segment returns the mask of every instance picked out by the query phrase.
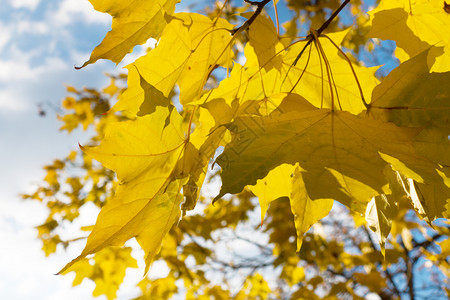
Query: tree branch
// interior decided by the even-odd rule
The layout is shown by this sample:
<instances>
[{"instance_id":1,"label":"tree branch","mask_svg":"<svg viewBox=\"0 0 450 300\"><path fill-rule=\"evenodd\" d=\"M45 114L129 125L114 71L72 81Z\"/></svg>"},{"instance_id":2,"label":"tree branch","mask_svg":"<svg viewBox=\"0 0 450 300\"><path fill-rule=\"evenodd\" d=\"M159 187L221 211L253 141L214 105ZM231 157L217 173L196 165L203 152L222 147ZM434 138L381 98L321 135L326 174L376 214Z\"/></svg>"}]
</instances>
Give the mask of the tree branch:
<instances>
[{"instance_id":1,"label":"tree branch","mask_svg":"<svg viewBox=\"0 0 450 300\"><path fill-rule=\"evenodd\" d=\"M401 298L401 294L400 291L395 282L393 279L393 275L390 272L388 268L384 268L384 273L385 271L386 276L391 283L393 287L395 294L400 298ZM373 249L377 250L375 243L372 238L369 231L366 226L362 226L366 234ZM383 270L383 267L382 268Z\"/></svg>"},{"instance_id":2,"label":"tree branch","mask_svg":"<svg viewBox=\"0 0 450 300\"><path fill-rule=\"evenodd\" d=\"M404 244L403 242L403 238L401 236L400 244L404 251L406 258L405 264L407 269L406 270L407 283L408 287L408 291L410 298L410 300L414 300L415 299L414 290L414 276L413 269L415 260L411 259L409 255L410 255L410 252Z\"/></svg>"},{"instance_id":3,"label":"tree branch","mask_svg":"<svg viewBox=\"0 0 450 300\"><path fill-rule=\"evenodd\" d=\"M445 236L441 234L437 234L433 236L428 241L428 239L420 243L417 243L414 238L413 243L414 248L418 248L421 247L425 249L429 248L435 241L442 237L444 237Z\"/></svg>"},{"instance_id":4,"label":"tree branch","mask_svg":"<svg viewBox=\"0 0 450 300\"><path fill-rule=\"evenodd\" d=\"M271 1L272 0L264 0L260 2L255 1L243 0L247 3L257 6L256 10L255 11L252 16L239 27L233 30L231 30L231 34L234 35L238 32L248 29L257 17L262 11L265 5Z\"/></svg>"}]
</instances>

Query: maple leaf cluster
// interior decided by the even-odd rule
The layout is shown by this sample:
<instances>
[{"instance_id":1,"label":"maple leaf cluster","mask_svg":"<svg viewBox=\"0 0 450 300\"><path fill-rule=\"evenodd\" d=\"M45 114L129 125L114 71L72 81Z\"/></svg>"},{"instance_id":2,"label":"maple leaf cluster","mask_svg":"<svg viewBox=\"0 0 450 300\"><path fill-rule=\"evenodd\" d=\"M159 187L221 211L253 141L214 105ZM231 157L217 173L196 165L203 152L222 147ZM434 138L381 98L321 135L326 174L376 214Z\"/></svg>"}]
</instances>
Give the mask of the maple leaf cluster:
<instances>
[{"instance_id":1,"label":"maple leaf cluster","mask_svg":"<svg viewBox=\"0 0 450 300\"><path fill-rule=\"evenodd\" d=\"M271 202L281 197L288 197L297 236L297 251L301 250L304 236L310 227L328 214L336 200L355 213L365 215L366 222L378 237L381 250L385 255L385 242L402 203L408 201L427 223L450 216L450 70L449 41L450 16L440 1L381 1L357 29L366 28L364 38L352 28L341 30L334 20L350 1L336 5L334 13L326 17L315 14L310 20L313 27L305 38L297 37L296 22L285 24L285 34L280 34L280 26L265 11L270 1L249 2L248 8L233 25L227 17L227 0L208 14L175 12L176 0L138 1L131 6L120 1L90 0L95 9L113 16L112 29L81 68L102 58L118 63L136 46L152 38L158 40L156 46L128 66L127 84L101 125L104 135L99 146L81 146L86 155L116 173L118 182L114 195L108 195L82 253L59 272L70 272L90 254L96 253L109 246L121 246L134 237L144 251L147 272L169 231L187 212L195 207L212 162L220 167L221 188L213 200L219 207L225 194L238 194L249 189L259 199L262 221ZM376 75L377 67L366 67L340 45L356 43L357 39L392 40L398 44L395 53L401 64L381 80ZM302 10L288 1L293 11ZM76 126L78 120L71 118L72 127ZM256 274L254 284L260 280Z\"/></svg>"}]
</instances>

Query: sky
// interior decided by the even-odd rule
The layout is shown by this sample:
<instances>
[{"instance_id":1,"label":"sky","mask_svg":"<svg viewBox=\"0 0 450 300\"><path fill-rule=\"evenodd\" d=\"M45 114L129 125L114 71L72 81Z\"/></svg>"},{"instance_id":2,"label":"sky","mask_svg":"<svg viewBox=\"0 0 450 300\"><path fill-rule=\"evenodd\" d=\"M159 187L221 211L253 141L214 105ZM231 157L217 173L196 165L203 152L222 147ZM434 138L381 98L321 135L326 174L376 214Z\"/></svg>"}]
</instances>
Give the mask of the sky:
<instances>
[{"instance_id":1,"label":"sky","mask_svg":"<svg viewBox=\"0 0 450 300\"><path fill-rule=\"evenodd\" d=\"M67 253L61 249L47 259L41 249L41 242L37 240L35 226L44 222L47 212L43 205L33 201L23 201L18 194L31 192L34 185L45 176L42 167L56 158L63 158L80 143L87 139L87 135L80 131L74 131L71 135L57 131L61 124L57 121L56 114L65 95L66 84L80 88L84 86L95 87L104 85L107 80L103 73L114 73L119 71L123 65L116 66L112 62L102 61L81 70L75 70L73 65L81 65L110 28L111 16L95 11L87 0L1 0L0 11L0 164L2 171L0 175L0 299L91 299L94 285L85 281L81 287L71 288L73 274L62 276L53 275L66 263L80 253L82 249L72 248ZM47 113L45 117L39 116L38 109L39 104ZM135 291L121 297L136 296Z\"/></svg>"}]
</instances>

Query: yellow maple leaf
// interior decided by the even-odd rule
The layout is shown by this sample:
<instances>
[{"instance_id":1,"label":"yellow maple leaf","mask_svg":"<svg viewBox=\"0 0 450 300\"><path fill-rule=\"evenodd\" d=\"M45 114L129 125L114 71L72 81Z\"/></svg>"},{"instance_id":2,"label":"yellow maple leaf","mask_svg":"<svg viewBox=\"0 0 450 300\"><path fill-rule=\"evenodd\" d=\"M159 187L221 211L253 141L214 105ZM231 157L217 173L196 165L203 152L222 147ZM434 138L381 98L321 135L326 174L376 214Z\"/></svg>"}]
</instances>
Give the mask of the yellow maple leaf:
<instances>
[{"instance_id":1,"label":"yellow maple leaf","mask_svg":"<svg viewBox=\"0 0 450 300\"><path fill-rule=\"evenodd\" d=\"M370 229L376 233L379 240L382 254L385 255L385 242L390 231L392 223L392 219L395 217L396 209L395 201L391 199L391 195L382 194L376 196L368 203L365 215L366 220L368 225Z\"/></svg>"},{"instance_id":2,"label":"yellow maple leaf","mask_svg":"<svg viewBox=\"0 0 450 300\"><path fill-rule=\"evenodd\" d=\"M170 103L169 99L171 95L166 96L146 81L139 73L134 65L127 66L128 71L127 84L127 88L120 96L118 101L111 110L114 111L120 111L128 113L133 117L145 115L154 112L157 106L163 106L168 107Z\"/></svg>"},{"instance_id":3,"label":"yellow maple leaf","mask_svg":"<svg viewBox=\"0 0 450 300\"><path fill-rule=\"evenodd\" d=\"M450 82L450 73L429 73L427 64L428 50L403 63L383 79L382 83L373 90L372 101L370 105L369 112L374 117L395 123L400 126L437 129L447 136L450 134L450 101L448 101L450 94L450 85L444 83Z\"/></svg>"},{"instance_id":4,"label":"yellow maple leaf","mask_svg":"<svg viewBox=\"0 0 450 300\"><path fill-rule=\"evenodd\" d=\"M289 108L283 108L283 102L278 109L268 116L259 117L249 116L239 117L228 126L234 137L217 160L222 168L222 189L216 199L226 193L236 193L241 191L245 185L255 184L257 179L265 177L270 170L283 163L298 164L304 170L303 177L308 194L311 199L325 198L338 200L349 207L363 213L367 204L373 196L383 193L388 182L382 170L389 164L379 153L383 153L401 161L405 167L426 178L431 178L438 182L439 176L436 171L438 164L418 154L414 144L414 139L421 130L398 127L391 123L378 121L365 117L358 117L346 112L314 108L306 101L297 98L295 102L289 101ZM435 147L430 140L429 147ZM292 97L292 93L285 98Z\"/></svg>"},{"instance_id":5,"label":"yellow maple leaf","mask_svg":"<svg viewBox=\"0 0 450 300\"><path fill-rule=\"evenodd\" d=\"M437 0L420 0L412 1L408 0L394 1L380 1L379 6L370 12L372 27L367 36L388 40L394 40L398 47L402 48L410 58L412 58L432 46L436 46L429 52L428 63L431 72L445 72L449 70L450 60L450 37L447 30L450 26L450 15L443 9L443 1Z\"/></svg>"},{"instance_id":6,"label":"yellow maple leaf","mask_svg":"<svg viewBox=\"0 0 450 300\"><path fill-rule=\"evenodd\" d=\"M175 15L167 26L156 48L151 51L145 56L137 60L134 64L146 81L167 96L177 82L180 88L180 100L183 104L188 103L200 96L210 70L216 65L226 65L231 56L226 50L231 39L229 31L233 26L225 20L220 18L213 20L199 14L191 13L180 13Z\"/></svg>"},{"instance_id":7,"label":"yellow maple leaf","mask_svg":"<svg viewBox=\"0 0 450 300\"><path fill-rule=\"evenodd\" d=\"M125 274L127 268L138 268L137 262L131 255L131 248L127 247L122 248L116 247L110 247L102 250L95 254L92 259L92 263L89 259L83 259L66 271L67 272L75 272L75 277L72 284L74 286L81 284L84 279L88 278L95 282L95 288L92 295L95 297L102 295L106 295L107 299L115 299L120 285L123 281Z\"/></svg>"},{"instance_id":8,"label":"yellow maple leaf","mask_svg":"<svg viewBox=\"0 0 450 300\"><path fill-rule=\"evenodd\" d=\"M119 185L115 195L102 209L95 225L80 256L75 259L63 268L62 272L87 255L98 251L108 246L121 246L129 239L135 237L146 253L146 272L159 249L163 238L170 228L180 217L180 205L182 198L180 191L187 179L175 179L173 172L184 148L185 140L181 117L176 111L169 112L167 108L158 107L154 113L130 121L110 124L109 128L102 143L98 147L90 148L82 148L86 153L117 173ZM166 117L170 117L170 125L165 126Z\"/></svg>"},{"instance_id":9,"label":"yellow maple leaf","mask_svg":"<svg viewBox=\"0 0 450 300\"><path fill-rule=\"evenodd\" d=\"M311 200L309 197L302 178L301 169L297 167L294 172L294 175L292 179L292 191L290 197L291 210L294 216L294 221L297 234L297 251L300 251L302 244L303 236L310 228L314 223L328 215L332 208L334 200L330 199L321 199Z\"/></svg>"},{"instance_id":10,"label":"yellow maple leaf","mask_svg":"<svg viewBox=\"0 0 450 300\"><path fill-rule=\"evenodd\" d=\"M257 181L255 185L249 187L252 192L258 197L261 209L261 222L263 221L269 205L271 202L281 197L289 197L292 189L292 183L291 176L295 170L295 166L287 164L282 164L269 172L266 177Z\"/></svg>"},{"instance_id":11,"label":"yellow maple leaf","mask_svg":"<svg viewBox=\"0 0 450 300\"><path fill-rule=\"evenodd\" d=\"M300 41L295 43L286 50L286 54L283 58L282 84L280 88L280 92L294 92L304 97L315 106L321 108L334 108L350 112L354 114L357 114L366 109L364 102L370 102L371 92L378 82L374 74L377 67L370 68L354 65L351 67L349 61L343 57L342 53L337 48L348 33L348 29L340 32L331 33L319 38L319 42L314 42L306 48L302 56L293 67L293 64L298 55L305 46L308 41ZM329 74L327 70L327 63L329 68Z\"/></svg>"},{"instance_id":12,"label":"yellow maple leaf","mask_svg":"<svg viewBox=\"0 0 450 300\"><path fill-rule=\"evenodd\" d=\"M272 58L265 54L274 52L267 49L256 43L259 48L255 50L250 43L246 45L245 50L246 62L243 68L240 64L234 64L230 77L222 81L218 88L206 93L196 104L204 103L219 98L224 98L226 102L230 104L237 99L240 104L249 101L267 100L273 95L282 92L293 92L302 96L315 106L321 108L335 108L357 114L366 109L365 102L370 102L372 89L377 85L378 81L374 75L376 68L368 68L355 65L351 67L349 61L343 57L341 53L336 47L341 43L348 31L328 34L328 38L320 36L320 42L324 52L319 51L317 47L310 45L295 66L293 64L296 58L308 41L298 41L283 51L279 51ZM325 64L330 64L330 73L328 78ZM265 53L263 61L255 51ZM265 66L277 66L270 68L265 68ZM281 67L277 64L280 59Z\"/></svg>"},{"instance_id":13,"label":"yellow maple leaf","mask_svg":"<svg viewBox=\"0 0 450 300\"><path fill-rule=\"evenodd\" d=\"M282 60L281 58L284 53L284 46L280 41L275 26L270 18L261 15L257 17L248 30L249 40L250 45L254 48L258 61L260 67L265 69L268 71L273 68L280 70L282 65ZM252 13L247 13L242 16L249 18L251 17Z\"/></svg>"},{"instance_id":14,"label":"yellow maple leaf","mask_svg":"<svg viewBox=\"0 0 450 300\"><path fill-rule=\"evenodd\" d=\"M165 14L173 14L175 8L175 4L180 0L157 0L153 1L137 0L132 1L108 0L89 0L97 11L108 13L113 16L112 29L105 37L101 44L96 47L92 53L90 59L84 63L81 67L82 68L89 64L95 63L99 59L108 59L116 63L120 62L126 54L132 51L133 47L145 43L150 37L158 39L166 24Z\"/></svg>"}]
</instances>

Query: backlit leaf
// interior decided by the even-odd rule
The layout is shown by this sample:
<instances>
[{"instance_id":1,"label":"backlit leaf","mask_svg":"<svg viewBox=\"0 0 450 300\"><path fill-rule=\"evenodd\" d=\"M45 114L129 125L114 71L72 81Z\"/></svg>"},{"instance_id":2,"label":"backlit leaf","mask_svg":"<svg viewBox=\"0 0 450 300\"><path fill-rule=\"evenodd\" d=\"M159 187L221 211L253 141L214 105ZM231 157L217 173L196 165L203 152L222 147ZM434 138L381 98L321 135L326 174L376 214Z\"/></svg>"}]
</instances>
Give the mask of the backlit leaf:
<instances>
[{"instance_id":1,"label":"backlit leaf","mask_svg":"<svg viewBox=\"0 0 450 300\"><path fill-rule=\"evenodd\" d=\"M231 38L229 31L233 26L223 19L211 20L203 15L181 13L176 15L167 26L157 47L136 61L135 65L146 81L167 96L177 81L180 88L180 99L182 103L187 103L200 96L208 75L208 71L215 65L226 65L231 58L230 50L226 51Z\"/></svg>"},{"instance_id":2,"label":"backlit leaf","mask_svg":"<svg viewBox=\"0 0 450 300\"><path fill-rule=\"evenodd\" d=\"M184 141L184 134L181 128L181 117L175 112L169 113L167 108L157 108L154 114L143 116L135 120L110 125L105 137L100 146L92 148L84 148L85 152L101 162L107 167L115 171L120 183L115 195L102 209L93 230L89 236L86 246L81 254L64 268L61 273L74 263L89 254L94 253L108 246L121 246L128 240L135 237L143 248L146 254L147 270L154 256L159 250L162 239L174 223L179 219L182 197L179 193L185 181L172 178L172 174L183 149ZM165 118L170 115L171 124L165 128Z\"/></svg>"},{"instance_id":3,"label":"backlit leaf","mask_svg":"<svg viewBox=\"0 0 450 300\"><path fill-rule=\"evenodd\" d=\"M127 88L121 96L119 100L112 109L114 111L125 111L129 113L133 116L150 114L154 112L157 106L163 106L168 107L170 103L169 99L158 90L147 82L145 80L139 73L134 65L130 65L128 68L128 73Z\"/></svg>"},{"instance_id":4,"label":"backlit leaf","mask_svg":"<svg viewBox=\"0 0 450 300\"><path fill-rule=\"evenodd\" d=\"M444 72L449 71L450 55L450 38L446 31L450 25L450 15L443 10L443 1L437 0L422 0L412 1L408 0L396 1L387 1L385 0L380 3L379 7L370 12L372 19L372 28L368 36L384 39L394 40L399 48L401 48L412 58L432 46L443 47L429 52L429 63L430 71L435 72Z\"/></svg>"},{"instance_id":5,"label":"backlit leaf","mask_svg":"<svg viewBox=\"0 0 450 300\"><path fill-rule=\"evenodd\" d=\"M83 64L82 67L94 63L99 59L108 59L116 63L120 62L126 54L132 51L133 47L145 43L150 37L158 39L163 30L166 25L165 14L173 14L175 8L175 4L180 0L156 0L152 1L138 0L131 1L109 0L90 0L95 9L101 12L109 13L113 18L112 29L105 37L101 44L96 47L92 53L90 59Z\"/></svg>"},{"instance_id":6,"label":"backlit leaf","mask_svg":"<svg viewBox=\"0 0 450 300\"><path fill-rule=\"evenodd\" d=\"M290 197L291 209L294 216L294 220L297 233L297 252L300 251L303 240L303 235L318 221L328 215L333 205L333 199L321 199L311 200L309 197L303 181L301 169L296 168L292 180L292 191Z\"/></svg>"},{"instance_id":7,"label":"backlit leaf","mask_svg":"<svg viewBox=\"0 0 450 300\"><path fill-rule=\"evenodd\" d=\"M304 171L303 176L310 199L327 198L335 199L358 211L364 211L366 205L374 195L383 193L383 189L388 183L382 171L387 163L379 154L383 153L399 160L406 166L417 173L438 179L435 169L437 165L418 155L414 147L413 140L419 131L412 129L398 127L392 124L352 115L346 112L312 108L306 109L300 97L290 108L283 110L283 102L280 109L265 117L239 117L228 126L234 137L217 160L223 170L221 192L216 198L228 193L236 193L241 191L245 185L255 184L257 179L263 178L272 169L281 163L298 164ZM292 93L285 98L294 97Z\"/></svg>"},{"instance_id":8,"label":"backlit leaf","mask_svg":"<svg viewBox=\"0 0 450 300\"><path fill-rule=\"evenodd\" d=\"M395 123L401 126L420 127L433 127L441 130L448 135L450 134L450 101L448 101L450 94L450 86L444 83L450 81L450 73L429 73L427 63L427 56L428 51L424 51L412 59L405 62L391 72L373 91L372 101L370 111L377 116L382 115L387 120Z\"/></svg>"},{"instance_id":9,"label":"backlit leaf","mask_svg":"<svg viewBox=\"0 0 450 300\"><path fill-rule=\"evenodd\" d=\"M250 44L254 49L258 59L259 66L267 70L268 71L273 68L280 70L282 63L281 57L283 54L284 46L280 41L275 27L271 19L260 15L255 20L248 30ZM247 13L245 16L250 18L251 14Z\"/></svg>"},{"instance_id":10,"label":"backlit leaf","mask_svg":"<svg viewBox=\"0 0 450 300\"><path fill-rule=\"evenodd\" d=\"M390 195L381 194L376 196L368 203L365 216L367 223L371 230L377 234L382 252L385 256L385 242L390 231L392 222L395 216L396 210L396 206L393 197Z\"/></svg>"},{"instance_id":11,"label":"backlit leaf","mask_svg":"<svg viewBox=\"0 0 450 300\"><path fill-rule=\"evenodd\" d=\"M256 185L250 187L250 190L258 197L261 208L261 222L263 221L269 204L273 201L281 197L289 197L291 192L292 186L292 182L291 178L295 168L293 165L283 164L270 171L265 178L261 179L257 181Z\"/></svg>"}]
</instances>

